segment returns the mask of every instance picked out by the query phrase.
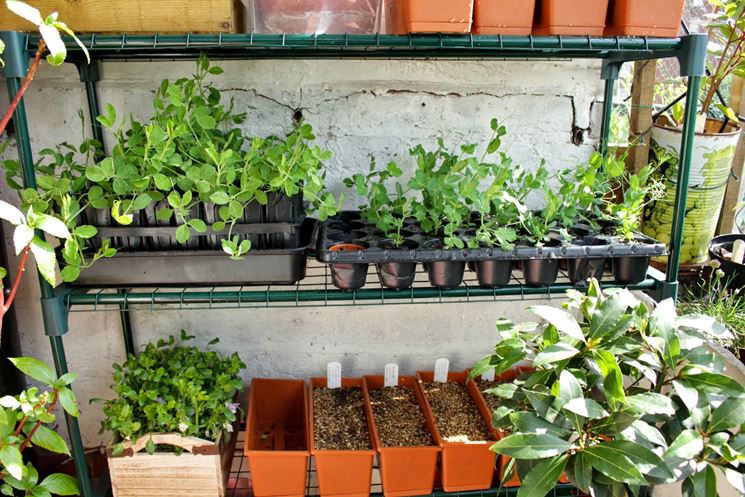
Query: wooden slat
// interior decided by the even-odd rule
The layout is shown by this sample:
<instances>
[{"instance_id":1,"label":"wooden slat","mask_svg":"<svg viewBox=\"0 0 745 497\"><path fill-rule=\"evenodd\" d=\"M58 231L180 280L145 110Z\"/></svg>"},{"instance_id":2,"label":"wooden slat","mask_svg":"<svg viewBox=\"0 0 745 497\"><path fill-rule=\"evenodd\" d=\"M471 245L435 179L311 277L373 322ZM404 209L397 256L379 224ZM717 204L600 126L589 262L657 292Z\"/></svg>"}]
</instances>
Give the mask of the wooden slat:
<instances>
[{"instance_id":1,"label":"wooden slat","mask_svg":"<svg viewBox=\"0 0 745 497\"><path fill-rule=\"evenodd\" d=\"M656 80L657 60L639 61L634 64L634 79L632 85L632 102L630 112L630 133L629 140L631 145L627 162L630 171L637 172L648 164L650 151L649 145L651 136L654 94L654 89Z\"/></svg>"},{"instance_id":2,"label":"wooden slat","mask_svg":"<svg viewBox=\"0 0 745 497\"><path fill-rule=\"evenodd\" d=\"M728 234L732 232L736 229L735 225L736 207L742 198L741 192L742 184L741 180L745 163L745 134L741 134L733 161L733 174L730 178L726 190L723 205L717 230L717 234ZM738 77L733 78L730 106L738 116L745 115L745 79Z\"/></svg>"},{"instance_id":3,"label":"wooden slat","mask_svg":"<svg viewBox=\"0 0 745 497\"><path fill-rule=\"evenodd\" d=\"M77 32L116 33L197 33L242 32L245 28L245 13L241 0L35 0L33 4L44 16L57 11L60 19ZM0 30L33 31L34 26L4 8L0 8Z\"/></svg>"}]
</instances>

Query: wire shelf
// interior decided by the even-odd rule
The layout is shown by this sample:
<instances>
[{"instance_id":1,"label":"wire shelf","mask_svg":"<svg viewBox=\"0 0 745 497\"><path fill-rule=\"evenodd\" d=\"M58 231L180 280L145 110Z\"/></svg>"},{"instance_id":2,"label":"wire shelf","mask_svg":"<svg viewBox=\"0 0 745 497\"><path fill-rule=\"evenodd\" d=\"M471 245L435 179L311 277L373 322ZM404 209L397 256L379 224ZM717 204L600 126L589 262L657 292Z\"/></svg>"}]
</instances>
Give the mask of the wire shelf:
<instances>
[{"instance_id":1,"label":"wire shelf","mask_svg":"<svg viewBox=\"0 0 745 497\"><path fill-rule=\"evenodd\" d=\"M264 308L399 305L442 303L480 303L500 301L518 301L560 298L570 289L577 288L570 283L565 271L561 270L556 284L550 286L532 287L526 285L521 271L514 269L510 285L500 288L487 288L479 286L475 273L467 269L461 286L454 289L437 289L430 285L426 271L418 264L415 282L412 288L404 290L390 290L381 285L374 265L369 266L366 286L356 291L342 291L333 286L329 266L309 258L306 278L294 285L286 286L279 285L223 287L170 287L123 289L108 288L88 289L76 289L66 296L67 310L74 312L153 310ZM627 288L634 290L653 290L665 276L650 267L648 278L642 282ZM607 272L603 278L605 288L618 287Z\"/></svg>"},{"instance_id":2,"label":"wire shelf","mask_svg":"<svg viewBox=\"0 0 745 497\"><path fill-rule=\"evenodd\" d=\"M224 497L253 497L249 464L244 454L243 449L245 429L239 433L229 477L228 486ZM434 497L515 497L520 487L503 488L498 493L498 482L494 482L495 487L490 490L448 493L440 489L435 490L430 496ZM306 496L316 496L320 495L316 470L313 457L311 456L307 475ZM585 495L570 485L559 484L545 497L579 497ZM380 473L380 467L376 456L374 463L371 482L371 497L383 497Z\"/></svg>"}]
</instances>

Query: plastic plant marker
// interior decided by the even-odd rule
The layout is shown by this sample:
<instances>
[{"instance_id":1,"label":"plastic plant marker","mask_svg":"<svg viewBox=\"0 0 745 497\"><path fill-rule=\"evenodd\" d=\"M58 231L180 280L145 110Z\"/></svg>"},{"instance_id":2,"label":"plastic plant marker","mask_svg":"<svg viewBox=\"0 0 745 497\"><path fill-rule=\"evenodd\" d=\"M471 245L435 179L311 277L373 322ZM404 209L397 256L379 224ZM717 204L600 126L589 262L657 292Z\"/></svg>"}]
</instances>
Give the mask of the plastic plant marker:
<instances>
[{"instance_id":1,"label":"plastic plant marker","mask_svg":"<svg viewBox=\"0 0 745 497\"><path fill-rule=\"evenodd\" d=\"M732 254L731 261L736 264L742 264L745 257L745 240L736 240L733 245L733 249Z\"/></svg>"},{"instance_id":2,"label":"plastic plant marker","mask_svg":"<svg viewBox=\"0 0 745 497\"><path fill-rule=\"evenodd\" d=\"M433 492L438 455L441 449L436 445L417 447L396 447L384 446L381 441L378 432L369 395L370 391L385 388L385 377L381 376L363 376L363 393L368 411L368 417L371 421L374 444L379 456L384 497L401 497L415 495L427 495ZM399 376L398 385L412 389L431 434L435 429L432 419L426 415L425 400L414 376Z\"/></svg>"},{"instance_id":3,"label":"plastic plant marker","mask_svg":"<svg viewBox=\"0 0 745 497\"><path fill-rule=\"evenodd\" d=\"M495 381L495 376L496 372L494 369L490 369L482 374L481 376L481 380L484 381Z\"/></svg>"},{"instance_id":4,"label":"plastic plant marker","mask_svg":"<svg viewBox=\"0 0 745 497\"><path fill-rule=\"evenodd\" d=\"M449 360L445 358L439 358L435 363L434 377L434 381L440 383L447 383L448 379L449 365Z\"/></svg>"},{"instance_id":5,"label":"plastic plant marker","mask_svg":"<svg viewBox=\"0 0 745 497\"><path fill-rule=\"evenodd\" d=\"M311 446L311 452L315 459L320 495L324 496L347 497L365 497L369 495L372 476L372 467L375 454L371 420L368 410L364 407L371 447L371 450L323 450L316 448L314 428L315 419L314 408L314 389L318 387L323 388L329 388L326 378L312 378L309 407L308 428ZM346 388L357 387L362 389L362 378L340 378L340 386Z\"/></svg>"},{"instance_id":6,"label":"plastic plant marker","mask_svg":"<svg viewBox=\"0 0 745 497\"><path fill-rule=\"evenodd\" d=\"M466 382L468 373L450 373L446 377L446 382L454 382L466 385L470 395L480 414L485 427L491 436L491 440L460 442L446 441L437 425L430 403L424 393L427 408L427 416L431 418L435 429L433 433L436 441L442 449L441 477L444 491L449 492L484 490L490 488L492 483L497 456L489 449L499 437L490 427L491 413L485 401L478 391L476 384L472 381ZM424 391L423 382L437 382L436 372L416 372L420 388Z\"/></svg>"},{"instance_id":7,"label":"plastic plant marker","mask_svg":"<svg viewBox=\"0 0 745 497\"><path fill-rule=\"evenodd\" d=\"M384 369L385 387L388 388L397 386L399 382L399 368L398 364L387 364Z\"/></svg>"},{"instance_id":8,"label":"plastic plant marker","mask_svg":"<svg viewBox=\"0 0 745 497\"><path fill-rule=\"evenodd\" d=\"M246 430L245 453L250 463L254 493L256 497L305 496L307 468L310 453L307 426L306 384L301 380L257 379L252 380L249 401Z\"/></svg>"},{"instance_id":9,"label":"plastic plant marker","mask_svg":"<svg viewBox=\"0 0 745 497\"><path fill-rule=\"evenodd\" d=\"M327 365L327 384L326 388L332 389L336 389L341 388L342 384L342 370L341 363L337 362L329 362Z\"/></svg>"}]
</instances>

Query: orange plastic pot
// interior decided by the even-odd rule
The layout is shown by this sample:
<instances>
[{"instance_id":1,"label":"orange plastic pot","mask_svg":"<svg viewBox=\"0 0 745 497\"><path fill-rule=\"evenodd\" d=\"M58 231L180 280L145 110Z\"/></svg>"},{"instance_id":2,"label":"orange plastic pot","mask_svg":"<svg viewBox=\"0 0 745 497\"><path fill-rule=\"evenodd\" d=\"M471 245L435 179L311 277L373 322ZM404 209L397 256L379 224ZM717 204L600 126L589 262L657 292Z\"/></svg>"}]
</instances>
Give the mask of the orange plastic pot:
<instances>
[{"instance_id":1,"label":"orange plastic pot","mask_svg":"<svg viewBox=\"0 0 745 497\"><path fill-rule=\"evenodd\" d=\"M685 0L614 0L609 11L607 26L605 36L643 36L674 37L678 36Z\"/></svg>"},{"instance_id":2,"label":"orange plastic pot","mask_svg":"<svg viewBox=\"0 0 745 497\"><path fill-rule=\"evenodd\" d=\"M305 496L309 449L307 422L308 414L307 409L306 386L304 380L253 379L250 391L244 452L248 459L251 470L253 493L256 497Z\"/></svg>"},{"instance_id":3,"label":"orange plastic pot","mask_svg":"<svg viewBox=\"0 0 745 497\"><path fill-rule=\"evenodd\" d=\"M470 33L472 25L473 8L474 0L399 0L402 4L407 27L409 32L414 33Z\"/></svg>"},{"instance_id":4,"label":"orange plastic pot","mask_svg":"<svg viewBox=\"0 0 745 497\"><path fill-rule=\"evenodd\" d=\"M384 447L379 438L368 391L377 390L384 388L384 376L363 376L363 394L368 412L367 416L372 423L373 442L379 455L383 490L385 497L399 497L415 495L426 495L433 493L438 454L441 448L437 446L417 447ZM414 376L399 376L399 385L413 389L420 407L424 415L431 434L435 428L430 417L426 416L425 400Z\"/></svg>"},{"instance_id":5,"label":"orange plastic pot","mask_svg":"<svg viewBox=\"0 0 745 497\"><path fill-rule=\"evenodd\" d=\"M475 0L473 34L495 34L526 35L531 34L532 31L536 0Z\"/></svg>"},{"instance_id":6,"label":"orange plastic pot","mask_svg":"<svg viewBox=\"0 0 745 497\"><path fill-rule=\"evenodd\" d=\"M609 0L538 0L533 33L540 35L587 35L602 36L604 31L609 2Z\"/></svg>"},{"instance_id":7,"label":"orange plastic pot","mask_svg":"<svg viewBox=\"0 0 745 497\"><path fill-rule=\"evenodd\" d=\"M316 450L314 443L314 387L327 388L327 378L311 378L311 386L309 408L308 429L311 445L311 453L315 459L319 488L321 496L365 497L370 495L373 461L375 454L374 449L363 451L341 450ZM342 387L357 387L362 388L362 378L342 378ZM372 433L370 414L365 410L368 427L368 433Z\"/></svg>"},{"instance_id":8,"label":"orange plastic pot","mask_svg":"<svg viewBox=\"0 0 745 497\"><path fill-rule=\"evenodd\" d=\"M429 402L426 398L426 393L421 382L434 382L434 372L417 372L417 378L424 394L427 410L427 414L434 426L433 436L442 450L441 478L443 489L447 492L453 492L482 490L491 488L494 472L496 457L495 453L489 450L494 441L499 440L497 434L492 430L492 440L465 443L461 442L451 442L444 440L438 428ZM447 381L465 384L485 423L490 425L491 413L482 395L473 381L466 383L468 374L449 372Z\"/></svg>"}]
</instances>

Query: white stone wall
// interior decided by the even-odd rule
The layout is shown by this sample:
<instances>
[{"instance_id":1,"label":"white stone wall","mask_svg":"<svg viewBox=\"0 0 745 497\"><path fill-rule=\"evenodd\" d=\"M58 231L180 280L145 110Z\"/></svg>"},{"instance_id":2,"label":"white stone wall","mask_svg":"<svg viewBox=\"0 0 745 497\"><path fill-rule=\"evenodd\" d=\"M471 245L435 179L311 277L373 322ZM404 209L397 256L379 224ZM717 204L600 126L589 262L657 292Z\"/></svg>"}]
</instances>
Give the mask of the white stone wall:
<instances>
[{"instance_id":1,"label":"white stone wall","mask_svg":"<svg viewBox=\"0 0 745 497\"><path fill-rule=\"evenodd\" d=\"M440 134L454 147L461 141L484 142L491 117L497 117L509 128L504 148L519 163L534 168L543 157L552 168L571 166L589 156L598 140L602 89L597 62L569 61L330 61L284 60L270 61L223 62L225 73L215 81L235 98L238 109L248 111L247 134L277 133L289 129L293 112L300 108L307 121L315 126L319 143L334 152L327 176L333 192L342 192L341 179L367 167L372 155L382 164L393 158L409 169L408 147L419 142L432 147ZM328 360L341 360L348 374L376 372L387 362L398 361L406 374L431 366L436 357L450 357L455 369L464 369L491 350L497 338L493 327L496 318L528 319L520 303L455 304L350 308L321 308L166 312L161 314L140 311L133 314L138 344L186 329L200 336L200 344L220 335L220 349L239 352L248 366L244 376L307 376L322 373ZM81 425L86 446L97 446L108 439L98 435L100 405L88 405L89 398L107 396L111 362L124 360L119 318L117 313L72 313L69 334L64 337L70 369L81 375L74 386L81 402ZM81 130L76 111L85 107L85 93L72 66L54 70L43 66L26 97L34 151L64 141L78 142ZM100 86L101 102L112 102L121 115L148 116L152 93L162 78L175 78L191 73L194 64L178 62L104 63ZM49 343L43 332L35 274L31 271L16 302L24 353L50 361ZM587 142L579 147L570 142L574 126L587 130ZM348 197L348 207L356 207L356 199ZM3 185L2 198L13 198Z\"/></svg>"}]
</instances>

